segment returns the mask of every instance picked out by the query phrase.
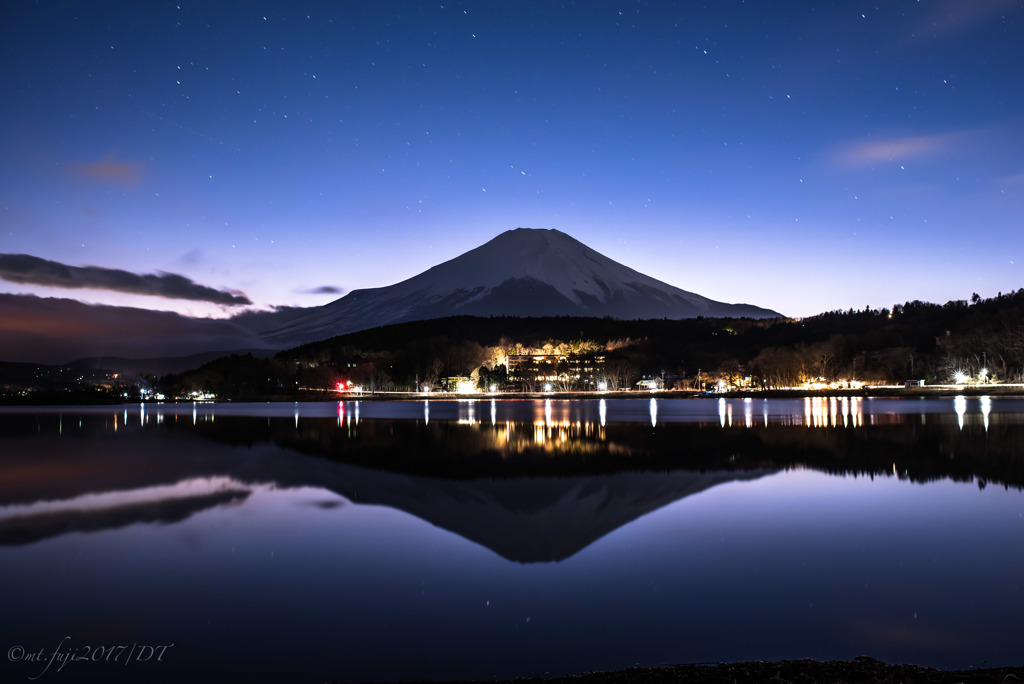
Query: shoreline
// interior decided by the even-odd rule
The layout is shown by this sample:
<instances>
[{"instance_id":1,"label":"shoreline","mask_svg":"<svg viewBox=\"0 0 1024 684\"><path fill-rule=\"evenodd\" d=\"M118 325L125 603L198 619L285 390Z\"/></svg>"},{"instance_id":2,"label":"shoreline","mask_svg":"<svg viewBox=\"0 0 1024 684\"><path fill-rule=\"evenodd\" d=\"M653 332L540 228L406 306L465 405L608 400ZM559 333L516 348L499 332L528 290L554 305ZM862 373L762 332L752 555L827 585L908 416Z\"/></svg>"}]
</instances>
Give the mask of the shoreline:
<instances>
[{"instance_id":1,"label":"shoreline","mask_svg":"<svg viewBox=\"0 0 1024 684\"><path fill-rule=\"evenodd\" d=\"M1024 681L1024 667L1000 667L959 670L945 670L915 665L891 665L864 655L845 661L819 661L810 659L674 665L653 667L639 667L607 672L588 672L572 675L549 677L535 675L502 680L446 680L460 684L475 684L482 681L491 684L523 684L527 682L550 684L664 684L675 682L703 684L734 684L738 682L772 681L782 684L837 684L841 683L902 684L932 683L941 684L993 682L1007 684ZM425 684L433 680L403 680L405 684Z\"/></svg>"},{"instance_id":2,"label":"shoreline","mask_svg":"<svg viewBox=\"0 0 1024 684\"><path fill-rule=\"evenodd\" d=\"M991 384L987 385L867 386L856 389L781 389L714 392L691 390L663 390L512 392L479 393L392 391L339 392L335 390L300 390L297 394L203 399L203 403L241 403L370 401L479 400L531 400L544 399L577 400L612 399L725 399L880 398L918 398L1002 396L1024 396L1024 384ZM195 400L185 398L168 400L151 399L126 401L109 398L99 399L87 393L78 394L56 392L27 397L20 401L10 401L11 397L0 398L0 406L99 405L148 404L193 404Z\"/></svg>"},{"instance_id":3,"label":"shoreline","mask_svg":"<svg viewBox=\"0 0 1024 684\"><path fill-rule=\"evenodd\" d=\"M428 393L418 392L347 392L325 391L315 399L303 394L299 401L368 400L389 400L402 401L440 399L452 400L497 399L519 400L524 399L676 399L795 398L919 398L968 396L1024 396L1024 384L991 384L987 385L940 385L907 387L899 386L867 386L856 389L788 389L753 390L722 392L704 392L696 390L615 391L517 392L474 393L466 394L436 391Z\"/></svg>"}]
</instances>

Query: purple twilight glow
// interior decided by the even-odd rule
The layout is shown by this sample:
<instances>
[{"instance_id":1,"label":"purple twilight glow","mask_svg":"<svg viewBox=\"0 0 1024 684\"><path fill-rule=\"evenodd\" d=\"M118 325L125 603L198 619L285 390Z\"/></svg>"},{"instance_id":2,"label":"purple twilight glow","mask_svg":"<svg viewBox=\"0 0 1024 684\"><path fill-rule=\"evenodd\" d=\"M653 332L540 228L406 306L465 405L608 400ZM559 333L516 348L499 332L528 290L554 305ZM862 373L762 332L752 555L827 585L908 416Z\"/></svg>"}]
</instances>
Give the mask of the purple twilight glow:
<instances>
[{"instance_id":1,"label":"purple twilight glow","mask_svg":"<svg viewBox=\"0 0 1024 684\"><path fill-rule=\"evenodd\" d=\"M625 265L678 287L725 302L749 302L797 317L835 309L993 296L1022 286L1024 191L1024 2L1006 0L863 3L779 3L733 0L712 3L608 2L112 2L76 3L46 1L6 3L1 11L0 255L23 255L72 267L97 267L153 279L170 276L265 307L323 304L350 290L396 283L518 226L559 229ZM207 315L230 315L245 306L3 279L0 293L30 293Z\"/></svg>"}]
</instances>

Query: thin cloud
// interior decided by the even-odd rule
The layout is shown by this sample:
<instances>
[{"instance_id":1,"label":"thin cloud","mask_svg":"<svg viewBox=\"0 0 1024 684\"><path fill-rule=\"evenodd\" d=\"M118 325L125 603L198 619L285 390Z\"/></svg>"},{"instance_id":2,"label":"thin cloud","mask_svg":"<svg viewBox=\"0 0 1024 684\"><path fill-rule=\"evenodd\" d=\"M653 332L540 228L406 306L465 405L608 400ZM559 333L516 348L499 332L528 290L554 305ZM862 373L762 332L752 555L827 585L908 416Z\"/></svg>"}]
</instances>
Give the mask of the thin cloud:
<instances>
[{"instance_id":1,"label":"thin cloud","mask_svg":"<svg viewBox=\"0 0 1024 684\"><path fill-rule=\"evenodd\" d=\"M944 0L933 5L931 11L925 15L916 32L918 34L929 34L938 38L964 33L993 18L1019 11L1020 7L1018 0L988 0L976 1L954 0Z\"/></svg>"},{"instance_id":2,"label":"thin cloud","mask_svg":"<svg viewBox=\"0 0 1024 684\"><path fill-rule=\"evenodd\" d=\"M1013 175L1005 176L998 179L998 183L1005 185L1021 186L1024 187L1024 173L1021 173Z\"/></svg>"},{"instance_id":3,"label":"thin cloud","mask_svg":"<svg viewBox=\"0 0 1024 684\"><path fill-rule=\"evenodd\" d=\"M946 155L959 151L965 142L974 137L974 133L956 132L926 136L918 136L865 141L845 144L834 148L831 155L833 161L842 167L851 168L869 166L886 162L895 162Z\"/></svg>"},{"instance_id":4,"label":"thin cloud","mask_svg":"<svg viewBox=\"0 0 1024 684\"><path fill-rule=\"evenodd\" d=\"M15 283L70 289L86 289L105 290L164 298L208 302L226 306L249 305L253 302L241 292L216 289L201 285L182 275L162 272L155 274L137 274L122 270L93 266L78 267L23 254L0 254L0 278Z\"/></svg>"},{"instance_id":5,"label":"thin cloud","mask_svg":"<svg viewBox=\"0 0 1024 684\"><path fill-rule=\"evenodd\" d=\"M178 263L189 266L196 266L205 263L207 260L202 251L198 248L194 248L175 261Z\"/></svg>"},{"instance_id":6,"label":"thin cloud","mask_svg":"<svg viewBox=\"0 0 1024 684\"><path fill-rule=\"evenodd\" d=\"M322 294L343 294L345 290L339 287L331 285L324 285L311 289L301 290L297 291L302 294L311 294L315 295Z\"/></svg>"},{"instance_id":7,"label":"thin cloud","mask_svg":"<svg viewBox=\"0 0 1024 684\"><path fill-rule=\"evenodd\" d=\"M231 320L192 318L171 312L125 307L86 304L75 300L0 293L0 360L40 363L65 363L78 358L100 356L118 356L134 358L178 357L218 350L250 350L264 348L257 335Z\"/></svg>"},{"instance_id":8,"label":"thin cloud","mask_svg":"<svg viewBox=\"0 0 1024 684\"><path fill-rule=\"evenodd\" d=\"M117 161L112 159L92 163L78 162L70 165L76 176L90 180L113 183L126 187L135 187L141 183L145 169L144 164Z\"/></svg>"}]
</instances>

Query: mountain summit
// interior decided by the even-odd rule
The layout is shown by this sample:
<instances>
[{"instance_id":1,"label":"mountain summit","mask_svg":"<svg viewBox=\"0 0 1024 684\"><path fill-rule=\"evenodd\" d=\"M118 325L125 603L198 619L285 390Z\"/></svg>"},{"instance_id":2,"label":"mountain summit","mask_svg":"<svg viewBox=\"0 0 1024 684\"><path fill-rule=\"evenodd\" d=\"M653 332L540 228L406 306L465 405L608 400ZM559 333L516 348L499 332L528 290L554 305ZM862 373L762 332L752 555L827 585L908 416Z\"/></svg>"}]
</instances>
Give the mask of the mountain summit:
<instances>
[{"instance_id":1,"label":"mountain summit","mask_svg":"<svg viewBox=\"0 0 1024 684\"><path fill-rule=\"evenodd\" d=\"M630 319L642 318L741 317L763 318L780 317L779 313L751 305L721 303L672 286L613 261L558 230L518 228L504 232L483 245L406 280L387 287L356 290L331 303L301 313L265 335L276 344L298 344L388 324L458 315L535 317L560 315Z\"/></svg>"}]
</instances>

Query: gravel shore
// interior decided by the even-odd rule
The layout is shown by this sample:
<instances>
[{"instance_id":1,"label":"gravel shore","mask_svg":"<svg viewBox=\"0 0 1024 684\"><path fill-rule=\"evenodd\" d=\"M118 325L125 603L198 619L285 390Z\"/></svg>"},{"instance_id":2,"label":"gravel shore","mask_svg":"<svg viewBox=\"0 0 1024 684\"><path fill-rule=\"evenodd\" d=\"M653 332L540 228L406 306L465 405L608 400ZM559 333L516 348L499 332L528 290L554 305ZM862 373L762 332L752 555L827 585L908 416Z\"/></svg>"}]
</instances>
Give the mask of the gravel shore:
<instances>
[{"instance_id":1,"label":"gravel shore","mask_svg":"<svg viewBox=\"0 0 1024 684\"><path fill-rule=\"evenodd\" d=\"M737 663L680 665L651 668L635 668L612 672L595 672L556 678L529 677L510 680L485 680L491 684L525 684L534 682L548 684L666 684L680 682L699 684L741 684L745 682L770 682L774 684L921 684L992 683L1011 684L1024 681L1024 667L1009 667L965 670L943 670L911 665L890 665L868 657L858 657L853 660L821 662L807 659L773 662L754 661Z\"/></svg>"}]
</instances>

